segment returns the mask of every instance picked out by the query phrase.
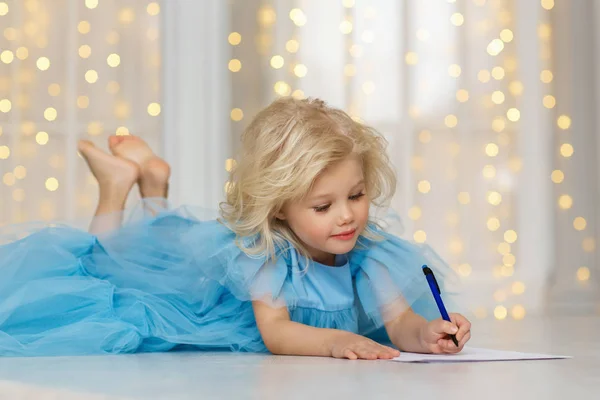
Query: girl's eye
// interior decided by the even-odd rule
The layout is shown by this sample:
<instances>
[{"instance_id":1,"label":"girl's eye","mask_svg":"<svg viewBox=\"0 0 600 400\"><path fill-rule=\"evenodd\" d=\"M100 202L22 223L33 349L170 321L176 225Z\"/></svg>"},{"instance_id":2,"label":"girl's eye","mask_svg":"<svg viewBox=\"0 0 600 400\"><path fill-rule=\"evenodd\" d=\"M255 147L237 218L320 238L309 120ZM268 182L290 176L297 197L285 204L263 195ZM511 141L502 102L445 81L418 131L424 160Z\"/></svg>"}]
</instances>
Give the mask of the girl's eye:
<instances>
[{"instance_id":1,"label":"girl's eye","mask_svg":"<svg viewBox=\"0 0 600 400\"><path fill-rule=\"evenodd\" d=\"M315 207L312 208L317 212L321 212L320 213L324 212L328 210L330 206L330 204L329 204L321 206ZM350 200L356 201L365 195L364 193L360 193L349 197Z\"/></svg>"},{"instance_id":2,"label":"girl's eye","mask_svg":"<svg viewBox=\"0 0 600 400\"><path fill-rule=\"evenodd\" d=\"M351 200L357 200L365 195L364 193L361 193L351 196L350 197Z\"/></svg>"}]
</instances>

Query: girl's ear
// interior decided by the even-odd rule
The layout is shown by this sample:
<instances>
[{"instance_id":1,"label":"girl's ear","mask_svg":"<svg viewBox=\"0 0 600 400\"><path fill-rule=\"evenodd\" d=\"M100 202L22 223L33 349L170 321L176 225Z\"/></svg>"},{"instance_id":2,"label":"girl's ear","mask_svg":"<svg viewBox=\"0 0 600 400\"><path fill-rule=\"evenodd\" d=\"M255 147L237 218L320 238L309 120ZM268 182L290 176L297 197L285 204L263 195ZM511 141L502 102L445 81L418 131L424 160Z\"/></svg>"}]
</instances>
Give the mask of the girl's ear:
<instances>
[{"instance_id":1,"label":"girl's ear","mask_svg":"<svg viewBox=\"0 0 600 400\"><path fill-rule=\"evenodd\" d=\"M286 217L283 211L284 207L282 205L276 213L275 212L275 217L279 220L286 220Z\"/></svg>"}]
</instances>

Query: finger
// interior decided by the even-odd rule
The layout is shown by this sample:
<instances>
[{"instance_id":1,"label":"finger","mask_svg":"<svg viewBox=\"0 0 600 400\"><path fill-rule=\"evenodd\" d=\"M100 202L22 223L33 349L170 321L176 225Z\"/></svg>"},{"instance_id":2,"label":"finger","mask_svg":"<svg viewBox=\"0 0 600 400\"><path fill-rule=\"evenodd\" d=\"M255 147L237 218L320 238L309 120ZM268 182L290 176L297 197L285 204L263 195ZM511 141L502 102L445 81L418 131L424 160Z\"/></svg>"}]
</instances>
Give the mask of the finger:
<instances>
[{"instance_id":1,"label":"finger","mask_svg":"<svg viewBox=\"0 0 600 400\"><path fill-rule=\"evenodd\" d=\"M446 353L455 353L460 350L459 349L453 342L452 340L446 339L438 339L438 344L443 352Z\"/></svg>"},{"instance_id":2,"label":"finger","mask_svg":"<svg viewBox=\"0 0 600 400\"><path fill-rule=\"evenodd\" d=\"M343 358L347 358L351 360L356 360L358 357L356 353L349 349L345 349L343 353Z\"/></svg>"},{"instance_id":3,"label":"finger","mask_svg":"<svg viewBox=\"0 0 600 400\"><path fill-rule=\"evenodd\" d=\"M459 327L459 329L455 336L459 342L468 334L470 334L470 323L467 323Z\"/></svg>"},{"instance_id":4,"label":"finger","mask_svg":"<svg viewBox=\"0 0 600 400\"><path fill-rule=\"evenodd\" d=\"M354 351L359 358L364 359L370 360L377 359L378 356L376 351L373 350L365 347L361 347L354 350Z\"/></svg>"},{"instance_id":5,"label":"finger","mask_svg":"<svg viewBox=\"0 0 600 400\"><path fill-rule=\"evenodd\" d=\"M457 340L459 341L463 338L466 333L470 331L471 327L471 323L463 316L459 314L453 314L451 317L452 322L456 324L459 328L457 333L456 334Z\"/></svg>"},{"instance_id":6,"label":"finger","mask_svg":"<svg viewBox=\"0 0 600 400\"><path fill-rule=\"evenodd\" d=\"M458 330L458 328L454 323L447 321L439 319L438 322L433 325L433 330L434 328L435 333L442 334L456 334Z\"/></svg>"},{"instance_id":7,"label":"finger","mask_svg":"<svg viewBox=\"0 0 600 400\"><path fill-rule=\"evenodd\" d=\"M385 358L387 359L397 357L401 354L398 350L391 348L390 347L381 345L379 349L378 356L380 358Z\"/></svg>"},{"instance_id":8,"label":"finger","mask_svg":"<svg viewBox=\"0 0 600 400\"><path fill-rule=\"evenodd\" d=\"M384 346L382 345L386 351L395 357L398 357L400 355L400 351L397 349L392 348L388 346Z\"/></svg>"},{"instance_id":9,"label":"finger","mask_svg":"<svg viewBox=\"0 0 600 400\"><path fill-rule=\"evenodd\" d=\"M461 350L468 341L471 337L471 333L470 332L466 332L468 333L459 341L459 348L460 346Z\"/></svg>"}]
</instances>

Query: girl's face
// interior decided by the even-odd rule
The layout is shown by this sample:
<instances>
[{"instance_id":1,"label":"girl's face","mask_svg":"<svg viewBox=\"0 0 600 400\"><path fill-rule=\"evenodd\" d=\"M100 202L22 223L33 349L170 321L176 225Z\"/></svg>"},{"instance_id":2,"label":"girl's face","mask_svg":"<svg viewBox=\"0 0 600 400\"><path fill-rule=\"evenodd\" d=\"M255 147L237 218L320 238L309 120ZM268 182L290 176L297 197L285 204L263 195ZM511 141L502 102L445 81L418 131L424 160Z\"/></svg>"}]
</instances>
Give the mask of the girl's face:
<instances>
[{"instance_id":1,"label":"girl's face","mask_svg":"<svg viewBox=\"0 0 600 400\"><path fill-rule=\"evenodd\" d=\"M328 265L334 265L335 254L344 254L353 249L360 234L367 225L370 201L366 193L366 188L360 159L354 155L336 165L324 171L316 180L311 191L304 200L292 203L286 204L277 216L280 220L285 220L296 235L306 246L315 261Z\"/></svg>"}]
</instances>

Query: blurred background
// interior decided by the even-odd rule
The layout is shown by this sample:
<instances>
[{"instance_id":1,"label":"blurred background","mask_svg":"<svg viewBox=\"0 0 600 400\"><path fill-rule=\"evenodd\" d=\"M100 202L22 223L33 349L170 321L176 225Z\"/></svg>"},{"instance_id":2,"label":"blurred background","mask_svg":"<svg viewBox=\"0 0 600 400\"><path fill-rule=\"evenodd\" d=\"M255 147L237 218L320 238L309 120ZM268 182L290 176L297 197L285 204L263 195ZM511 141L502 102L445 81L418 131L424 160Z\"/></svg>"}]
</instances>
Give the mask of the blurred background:
<instances>
[{"instance_id":1,"label":"blurred background","mask_svg":"<svg viewBox=\"0 0 600 400\"><path fill-rule=\"evenodd\" d=\"M404 237L431 245L459 274L469 289L469 305L476 318L521 319L543 313L600 314L600 273L597 254L600 166L597 160L600 150L600 0L163 0L0 0L0 225L39 220L90 218L95 209L97 186L75 146L84 137L105 148L108 135L140 135L172 165L172 202L215 208L223 195L241 132L258 111L279 96L319 97L381 131L390 142L389 152L398 172L399 186L392 206L404 219Z\"/></svg>"}]
</instances>

